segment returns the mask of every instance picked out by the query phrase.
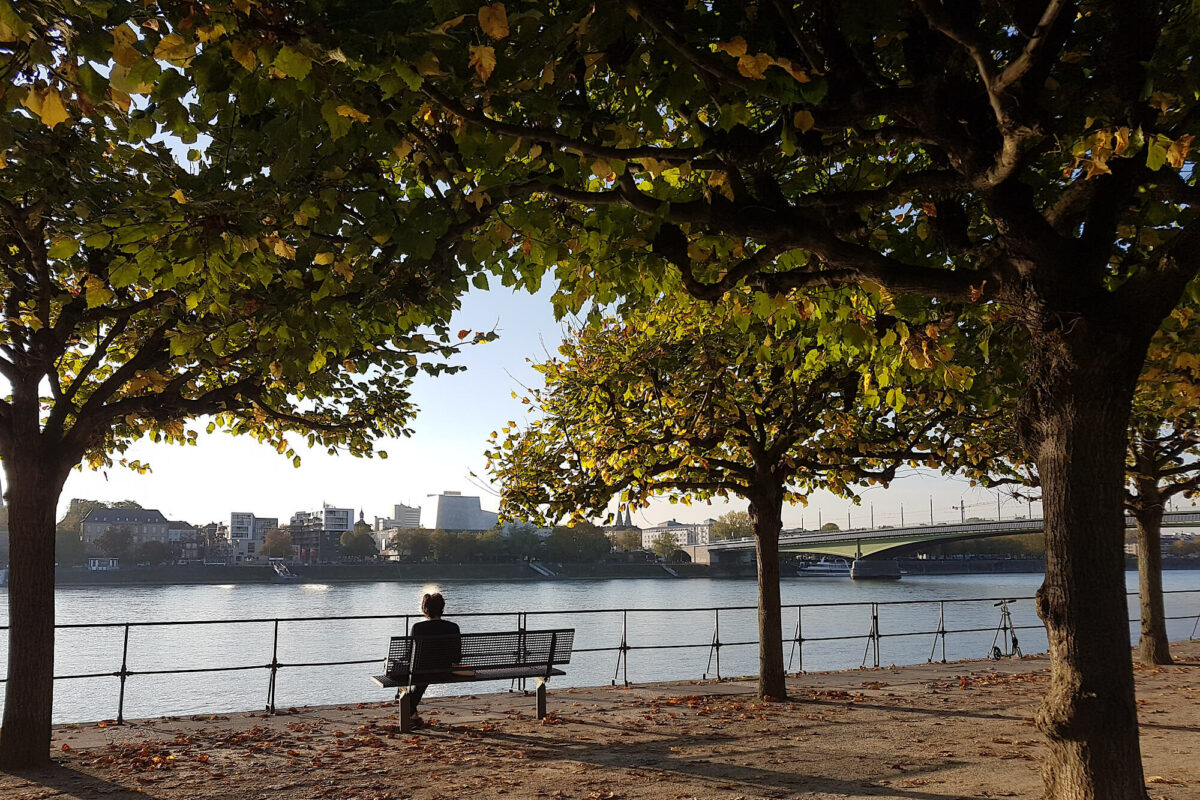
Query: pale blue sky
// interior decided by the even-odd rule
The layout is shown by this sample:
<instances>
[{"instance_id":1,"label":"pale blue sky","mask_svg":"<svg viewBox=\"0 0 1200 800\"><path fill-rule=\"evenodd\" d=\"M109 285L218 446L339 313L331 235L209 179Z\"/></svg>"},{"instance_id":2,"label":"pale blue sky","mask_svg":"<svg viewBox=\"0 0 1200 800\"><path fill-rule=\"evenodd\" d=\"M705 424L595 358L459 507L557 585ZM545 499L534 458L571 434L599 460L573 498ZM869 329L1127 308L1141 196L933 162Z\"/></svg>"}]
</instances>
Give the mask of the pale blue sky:
<instances>
[{"instance_id":1,"label":"pale blue sky","mask_svg":"<svg viewBox=\"0 0 1200 800\"><path fill-rule=\"evenodd\" d=\"M528 362L541 360L561 343L563 326L554 319L547 288L535 296L498 289L466 296L452 328L499 331L499 340L470 348L459 359L469 369L457 375L418 379L414 398L422 410L413 423L414 437L379 444L390 455L387 460L329 456L322 451L302 452L303 464L297 469L272 449L244 437L202 434L197 447L177 447L141 442L127 456L151 464L153 473L140 476L118 467L100 472L73 472L62 497L62 509L74 497L108 500L133 499L170 517L199 524L227 519L232 510L288 519L295 511L319 508L322 503L365 510L367 519L390 515L393 503L423 504L427 494L451 490L480 495L484 508L496 510L495 495L476 486L469 474L485 475L482 454L489 433L511 420L522 420L526 409L510 394L538 380ZM969 487L965 481L917 474L895 481L889 490L870 489L859 508L827 495L815 495L808 509L797 507L784 511L785 525L815 527L819 520L846 526L848 508L854 528L869 524L872 504L876 524L899 524L902 504L906 523L930 520L930 495L936 521L953 521L961 515L955 507L965 497L966 515L996 517L995 493ZM635 523L644 526L671 519L696 522L746 504L674 506L664 500L635 515ZM1005 516L1027 513L1025 508L1008 499L1002 507Z\"/></svg>"}]
</instances>

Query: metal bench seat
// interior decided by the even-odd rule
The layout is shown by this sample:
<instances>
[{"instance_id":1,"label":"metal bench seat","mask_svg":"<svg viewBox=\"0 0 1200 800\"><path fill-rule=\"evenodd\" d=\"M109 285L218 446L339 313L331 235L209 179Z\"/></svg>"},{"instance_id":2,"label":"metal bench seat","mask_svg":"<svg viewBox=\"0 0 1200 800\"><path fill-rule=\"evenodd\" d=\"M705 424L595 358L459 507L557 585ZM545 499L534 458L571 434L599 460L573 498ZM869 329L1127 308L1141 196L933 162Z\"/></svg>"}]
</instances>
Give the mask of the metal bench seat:
<instances>
[{"instance_id":1,"label":"metal bench seat","mask_svg":"<svg viewBox=\"0 0 1200 800\"><path fill-rule=\"evenodd\" d=\"M537 682L537 715L540 720L546 716L546 681L553 676L566 675L558 666L569 664L573 643L574 629L503 632L468 633L444 636L400 636L391 638L383 674L371 678L380 687L397 689L397 701L400 707L401 731L411 730L411 712L407 695L410 687L417 684L445 684L534 678Z\"/></svg>"}]
</instances>

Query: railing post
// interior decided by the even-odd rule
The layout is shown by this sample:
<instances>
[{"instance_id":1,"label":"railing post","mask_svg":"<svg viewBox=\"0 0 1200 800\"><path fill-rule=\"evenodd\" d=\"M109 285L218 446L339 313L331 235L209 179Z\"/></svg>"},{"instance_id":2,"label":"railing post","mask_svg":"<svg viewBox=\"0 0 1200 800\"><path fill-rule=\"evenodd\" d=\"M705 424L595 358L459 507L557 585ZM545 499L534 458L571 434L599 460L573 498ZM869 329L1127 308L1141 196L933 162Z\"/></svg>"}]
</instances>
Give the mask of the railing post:
<instances>
[{"instance_id":1,"label":"railing post","mask_svg":"<svg viewBox=\"0 0 1200 800\"><path fill-rule=\"evenodd\" d=\"M517 627L519 635L518 638L518 650L517 655L519 663L524 663L526 656L526 642L524 634L527 628L527 612L517 612ZM526 678L515 678L510 684L510 691L514 691L512 687L514 683L523 694L526 692Z\"/></svg>"},{"instance_id":2,"label":"railing post","mask_svg":"<svg viewBox=\"0 0 1200 800\"><path fill-rule=\"evenodd\" d=\"M873 666L877 669L880 665L880 638L878 608L878 603L872 603L871 608L872 620L871 629L867 637L867 642L862 662L862 666L866 665L867 657L874 647L874 653Z\"/></svg>"},{"instance_id":3,"label":"railing post","mask_svg":"<svg viewBox=\"0 0 1200 800\"><path fill-rule=\"evenodd\" d=\"M946 664L945 641L946 634L944 616L944 601L939 601L939 622L933 645L929 658L928 663L932 663L934 654L937 649L940 638L942 654L941 663Z\"/></svg>"},{"instance_id":4,"label":"railing post","mask_svg":"<svg viewBox=\"0 0 1200 800\"><path fill-rule=\"evenodd\" d=\"M623 671L623 685L629 686L627 671L627 654L630 648L627 642L627 621L628 609L622 609L622 620L621 639L618 651L617 663L611 685L615 686L617 674Z\"/></svg>"},{"instance_id":5,"label":"railing post","mask_svg":"<svg viewBox=\"0 0 1200 800\"><path fill-rule=\"evenodd\" d=\"M703 677L706 680L715 655L716 669L715 675L717 679L721 680L720 661L720 649L722 645L719 636L719 619L720 609L714 609L714 631L707 664Z\"/></svg>"},{"instance_id":6,"label":"railing post","mask_svg":"<svg viewBox=\"0 0 1200 800\"><path fill-rule=\"evenodd\" d=\"M795 632L792 642L792 648L789 656L788 667L787 671L791 671L792 661L797 651L799 647L799 660L797 674L804 672L803 661L803 651L802 616L803 606L797 606L797 618Z\"/></svg>"},{"instance_id":7,"label":"railing post","mask_svg":"<svg viewBox=\"0 0 1200 800\"><path fill-rule=\"evenodd\" d=\"M126 682L128 674L127 663L130 626L127 622L124 626L122 661L119 674L120 685L117 720L117 724L124 724L123 712Z\"/></svg>"},{"instance_id":8,"label":"railing post","mask_svg":"<svg viewBox=\"0 0 1200 800\"><path fill-rule=\"evenodd\" d=\"M269 665L270 673L266 711L271 714L274 714L276 710L275 698L276 694L276 685L277 673L280 665L277 658L278 652L278 642L279 620L275 618L273 629L273 648L271 661Z\"/></svg>"}]
</instances>

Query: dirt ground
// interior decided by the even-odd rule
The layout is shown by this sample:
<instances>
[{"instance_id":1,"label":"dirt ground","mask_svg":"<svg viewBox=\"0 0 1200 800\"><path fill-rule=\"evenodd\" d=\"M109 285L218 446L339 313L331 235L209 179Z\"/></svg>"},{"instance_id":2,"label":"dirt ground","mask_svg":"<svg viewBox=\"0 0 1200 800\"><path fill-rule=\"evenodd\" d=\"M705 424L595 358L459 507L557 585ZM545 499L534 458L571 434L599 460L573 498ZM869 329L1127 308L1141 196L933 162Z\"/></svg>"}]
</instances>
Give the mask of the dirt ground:
<instances>
[{"instance_id":1,"label":"dirt ground","mask_svg":"<svg viewBox=\"0 0 1200 800\"><path fill-rule=\"evenodd\" d=\"M445 800L461 798L576 798L580 800L650 799L853 798L927 800L942 798L1039 797L1042 788L1037 763L1043 747L1032 720L1046 683L1048 663L1043 656L1014 661L982 661L804 675L790 679L790 702L759 704L751 681L694 682L556 691L550 686L551 717L540 723L534 717L534 698L512 693L427 699L422 709L431 726L412 734L399 733L392 703L293 709L272 717L251 713L147 720L120 726L105 723L61 726L55 729L56 766L43 772L0 776L1 798L159 798L163 800L246 798L353 798L357 800ZM1151 798L1200 799L1200 642L1175 645L1179 666L1136 670L1145 772Z\"/></svg>"}]
</instances>

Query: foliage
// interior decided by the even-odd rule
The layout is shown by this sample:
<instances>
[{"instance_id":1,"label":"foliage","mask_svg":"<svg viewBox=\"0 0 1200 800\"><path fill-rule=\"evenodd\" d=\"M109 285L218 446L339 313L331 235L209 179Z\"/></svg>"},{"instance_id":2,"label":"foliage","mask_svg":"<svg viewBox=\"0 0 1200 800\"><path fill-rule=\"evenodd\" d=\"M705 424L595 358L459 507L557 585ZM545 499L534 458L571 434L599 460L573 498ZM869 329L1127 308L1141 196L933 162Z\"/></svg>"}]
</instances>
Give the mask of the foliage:
<instances>
[{"instance_id":1,"label":"foliage","mask_svg":"<svg viewBox=\"0 0 1200 800\"><path fill-rule=\"evenodd\" d=\"M838 524L834 522L828 522L821 525L820 530L825 531L837 531L841 529Z\"/></svg>"},{"instance_id":2,"label":"foliage","mask_svg":"<svg viewBox=\"0 0 1200 800\"><path fill-rule=\"evenodd\" d=\"M679 548L674 536L666 531L664 531L656 537L652 543L651 550L661 558L666 559L671 557Z\"/></svg>"},{"instance_id":3,"label":"foliage","mask_svg":"<svg viewBox=\"0 0 1200 800\"><path fill-rule=\"evenodd\" d=\"M431 546L430 532L420 529L403 529L394 534L389 544L389 548L396 550L401 557L414 562L422 562L429 553Z\"/></svg>"},{"instance_id":4,"label":"foliage","mask_svg":"<svg viewBox=\"0 0 1200 800\"><path fill-rule=\"evenodd\" d=\"M105 556L125 560L129 558L133 543L133 536L130 530L123 526L112 526L101 535L95 539L95 544Z\"/></svg>"},{"instance_id":5,"label":"foliage","mask_svg":"<svg viewBox=\"0 0 1200 800\"><path fill-rule=\"evenodd\" d=\"M846 331L858 328L859 336L825 344L819 336L826 323L779 319L768 325L741 314L729 304L711 308L679 296L661 310L586 326L561 348L559 357L538 365L546 386L532 390L526 401L542 415L523 431L509 426L488 451L489 467L502 486L502 514L540 520L601 514L614 494L626 505L644 505L659 492L687 501L734 495L757 498L765 490L787 500L801 500L816 487L853 496L855 485L890 480L899 464L934 452L934 432L948 413L940 405L944 398L919 383L929 375L923 371L905 385L899 382L909 373L871 360L873 335L862 331L862 320L841 323ZM943 365L944 374L969 387L971 377L960 367ZM763 346L777 337L779 346ZM885 396L900 408L883 404Z\"/></svg>"},{"instance_id":6,"label":"foliage","mask_svg":"<svg viewBox=\"0 0 1200 800\"><path fill-rule=\"evenodd\" d=\"M148 562L152 565L158 565L169 560L172 555L172 548L168 543L156 540L148 540L138 544L133 553L134 560L138 562Z\"/></svg>"},{"instance_id":7,"label":"foliage","mask_svg":"<svg viewBox=\"0 0 1200 800\"><path fill-rule=\"evenodd\" d=\"M546 539L546 550L548 558L556 562L579 563L588 563L598 561L608 554L612 548L612 543L602 529L587 523L577 523L572 526L558 526L552 529L550 536Z\"/></svg>"},{"instance_id":8,"label":"foliage","mask_svg":"<svg viewBox=\"0 0 1200 800\"><path fill-rule=\"evenodd\" d=\"M709 536L710 540L715 541L748 537L753 535L753 528L749 514L744 511L730 511L716 519L710 529Z\"/></svg>"},{"instance_id":9,"label":"foliage","mask_svg":"<svg viewBox=\"0 0 1200 800\"><path fill-rule=\"evenodd\" d=\"M1196 538L1188 540L1179 539L1172 544L1172 554L1179 557L1188 556L1200 555L1200 539Z\"/></svg>"},{"instance_id":10,"label":"foliage","mask_svg":"<svg viewBox=\"0 0 1200 800\"><path fill-rule=\"evenodd\" d=\"M344 531L340 538L341 555L353 558L363 559L378 556L379 552L378 547L374 538L369 531L356 530Z\"/></svg>"},{"instance_id":11,"label":"foliage","mask_svg":"<svg viewBox=\"0 0 1200 800\"><path fill-rule=\"evenodd\" d=\"M1200 494L1200 305L1189 299L1174 310L1157 333L1151 344L1139 381L1132 412L1127 460L1127 509L1136 514L1162 508L1169 498L1179 496L1190 498Z\"/></svg>"},{"instance_id":12,"label":"foliage","mask_svg":"<svg viewBox=\"0 0 1200 800\"><path fill-rule=\"evenodd\" d=\"M55 536L55 557L58 564L67 565L73 565L82 564L86 558L86 548L80 535L76 530L66 529L58 529Z\"/></svg>"},{"instance_id":13,"label":"foliage","mask_svg":"<svg viewBox=\"0 0 1200 800\"><path fill-rule=\"evenodd\" d=\"M293 557L293 540L290 532L279 528L273 528L266 532L260 553L266 557L289 558Z\"/></svg>"},{"instance_id":14,"label":"foliage","mask_svg":"<svg viewBox=\"0 0 1200 800\"><path fill-rule=\"evenodd\" d=\"M637 551L643 549L642 544L643 538L640 530L636 529L621 529L614 531L612 538L612 543L615 549L626 551Z\"/></svg>"},{"instance_id":15,"label":"foliage","mask_svg":"<svg viewBox=\"0 0 1200 800\"><path fill-rule=\"evenodd\" d=\"M82 533L82 522L92 510L109 508L128 509L139 509L143 507L135 501L129 500L110 503L102 501L73 498L70 502L67 511L57 525L57 529L72 531L78 533Z\"/></svg>"}]
</instances>

